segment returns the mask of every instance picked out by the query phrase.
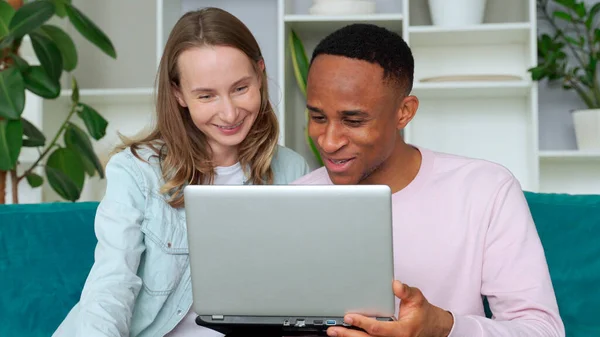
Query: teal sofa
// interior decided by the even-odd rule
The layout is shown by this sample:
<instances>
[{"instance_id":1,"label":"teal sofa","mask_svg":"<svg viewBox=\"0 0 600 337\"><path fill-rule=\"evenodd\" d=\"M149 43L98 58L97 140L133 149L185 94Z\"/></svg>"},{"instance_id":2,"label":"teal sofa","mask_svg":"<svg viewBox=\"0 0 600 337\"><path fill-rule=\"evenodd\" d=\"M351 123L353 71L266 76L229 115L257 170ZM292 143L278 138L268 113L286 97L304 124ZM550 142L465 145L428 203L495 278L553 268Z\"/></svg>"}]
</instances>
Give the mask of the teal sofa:
<instances>
[{"instance_id":1,"label":"teal sofa","mask_svg":"<svg viewBox=\"0 0 600 337\"><path fill-rule=\"evenodd\" d=\"M31 337L49 337L78 299L80 292L93 261L93 256L96 240L92 225L98 203L54 203L27 205L0 205L0 332L0 336ZM584 196L525 193L545 249L561 312L569 337L600 336L600 196L592 195Z\"/></svg>"}]
</instances>

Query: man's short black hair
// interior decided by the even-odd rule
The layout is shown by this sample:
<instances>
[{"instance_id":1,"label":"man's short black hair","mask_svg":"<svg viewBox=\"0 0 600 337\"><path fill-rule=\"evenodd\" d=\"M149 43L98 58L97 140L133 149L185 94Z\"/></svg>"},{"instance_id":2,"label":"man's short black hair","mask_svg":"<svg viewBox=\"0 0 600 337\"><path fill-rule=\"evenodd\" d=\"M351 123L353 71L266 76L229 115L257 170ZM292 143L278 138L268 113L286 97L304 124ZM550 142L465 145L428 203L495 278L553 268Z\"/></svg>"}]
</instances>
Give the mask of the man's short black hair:
<instances>
[{"instance_id":1,"label":"man's short black hair","mask_svg":"<svg viewBox=\"0 0 600 337\"><path fill-rule=\"evenodd\" d=\"M312 55L311 64L318 55L325 54L341 56L365 61L376 64L382 67L384 72L384 79L390 79L400 87L406 94L410 93L412 89L414 68L414 59L411 51L409 47L400 35L385 28L370 24L358 23L345 26L333 32L323 39L316 47Z\"/></svg>"}]
</instances>

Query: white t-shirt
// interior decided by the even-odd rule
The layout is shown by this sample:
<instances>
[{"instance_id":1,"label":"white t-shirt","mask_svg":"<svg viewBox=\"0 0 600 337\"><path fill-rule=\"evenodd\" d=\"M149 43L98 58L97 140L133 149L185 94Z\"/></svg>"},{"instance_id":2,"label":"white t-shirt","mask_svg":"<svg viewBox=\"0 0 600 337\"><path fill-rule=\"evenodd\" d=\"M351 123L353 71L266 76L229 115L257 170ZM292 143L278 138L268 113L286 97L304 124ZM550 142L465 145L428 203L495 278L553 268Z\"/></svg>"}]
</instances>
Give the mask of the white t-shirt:
<instances>
[{"instance_id":1,"label":"white t-shirt","mask_svg":"<svg viewBox=\"0 0 600 337\"><path fill-rule=\"evenodd\" d=\"M196 324L195 320L197 316L191 309L182 320L172 331L165 335L165 337L219 337L224 335L214 330L199 326ZM242 185L244 182L244 174L239 162L231 166L225 167L216 167L216 175L214 181L214 185Z\"/></svg>"}]
</instances>

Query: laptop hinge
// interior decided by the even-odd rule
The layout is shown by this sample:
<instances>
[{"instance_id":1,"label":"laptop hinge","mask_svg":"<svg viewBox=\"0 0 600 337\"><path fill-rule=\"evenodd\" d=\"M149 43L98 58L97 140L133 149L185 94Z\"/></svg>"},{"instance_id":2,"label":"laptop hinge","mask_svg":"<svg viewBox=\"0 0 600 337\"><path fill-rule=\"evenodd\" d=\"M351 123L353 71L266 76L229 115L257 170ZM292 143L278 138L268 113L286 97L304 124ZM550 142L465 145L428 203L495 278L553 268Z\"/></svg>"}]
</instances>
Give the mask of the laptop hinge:
<instances>
[{"instance_id":1,"label":"laptop hinge","mask_svg":"<svg viewBox=\"0 0 600 337\"><path fill-rule=\"evenodd\" d=\"M211 316L213 320L224 320L224 316L222 315L213 315Z\"/></svg>"}]
</instances>

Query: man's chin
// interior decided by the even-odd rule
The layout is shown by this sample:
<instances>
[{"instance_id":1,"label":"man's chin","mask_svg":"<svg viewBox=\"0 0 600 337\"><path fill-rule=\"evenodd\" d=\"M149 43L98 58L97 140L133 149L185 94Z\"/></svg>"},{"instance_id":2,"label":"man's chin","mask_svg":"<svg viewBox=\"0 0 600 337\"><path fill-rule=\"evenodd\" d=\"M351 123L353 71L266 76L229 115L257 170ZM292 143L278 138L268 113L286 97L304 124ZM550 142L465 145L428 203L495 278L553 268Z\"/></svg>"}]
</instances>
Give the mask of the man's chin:
<instances>
[{"instance_id":1,"label":"man's chin","mask_svg":"<svg viewBox=\"0 0 600 337\"><path fill-rule=\"evenodd\" d=\"M356 176L356 175L337 173L338 172L331 172L328 170L329 177L333 184L338 185L357 185L359 181L359 180Z\"/></svg>"}]
</instances>

